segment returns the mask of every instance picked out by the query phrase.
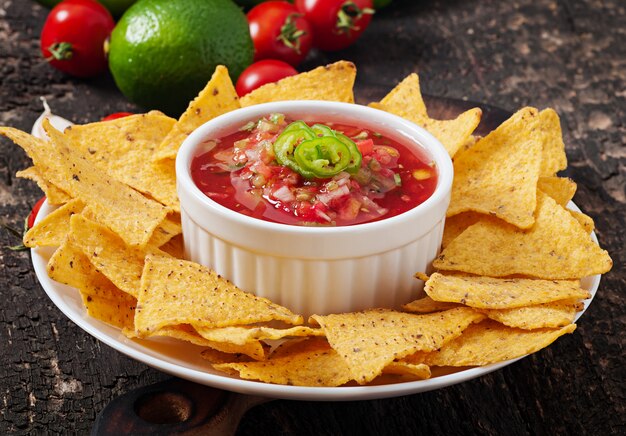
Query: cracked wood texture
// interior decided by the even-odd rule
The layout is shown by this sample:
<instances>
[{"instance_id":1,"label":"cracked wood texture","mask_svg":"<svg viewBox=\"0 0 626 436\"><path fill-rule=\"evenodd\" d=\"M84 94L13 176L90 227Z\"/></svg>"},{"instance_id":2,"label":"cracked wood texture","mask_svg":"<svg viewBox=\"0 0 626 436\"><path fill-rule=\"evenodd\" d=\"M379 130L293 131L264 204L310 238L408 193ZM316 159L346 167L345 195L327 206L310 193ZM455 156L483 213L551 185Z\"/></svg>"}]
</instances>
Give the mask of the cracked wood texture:
<instances>
[{"instance_id":1,"label":"cracked wood texture","mask_svg":"<svg viewBox=\"0 0 626 436\"><path fill-rule=\"evenodd\" d=\"M354 60L358 68L356 94L361 104L381 97L408 73L420 72L424 93L480 101L510 110L526 105L555 108L561 117L570 165L565 173L580 184L574 201L596 220L598 238L614 259L614 269L604 276L597 296L575 331L544 350L483 378L429 393L375 401L335 403L275 401L255 407L245 415L238 430L238 435L433 434L624 434L626 419L624 341L626 329L621 295L626 288L625 188L626 136L626 4L620 0L525 0L397 1L377 15L357 45L338 53L314 53L301 69L340 59ZM71 323L48 299L35 278L28 252L12 252L3 247L0 255L0 434L88 434L98 413L119 394L163 379L167 376L126 357L99 342ZM40 95L46 97L55 112L79 123L97 120L110 112L138 110L121 96L109 75L88 81L69 78L46 65L39 53L38 36L48 11L31 0L0 0L0 124L28 130L41 111ZM17 228L41 194L34 184L14 177L15 172L28 166L26 154L4 138L0 142L0 208L3 221ZM18 243L8 232L0 232L0 246Z\"/></svg>"}]
</instances>

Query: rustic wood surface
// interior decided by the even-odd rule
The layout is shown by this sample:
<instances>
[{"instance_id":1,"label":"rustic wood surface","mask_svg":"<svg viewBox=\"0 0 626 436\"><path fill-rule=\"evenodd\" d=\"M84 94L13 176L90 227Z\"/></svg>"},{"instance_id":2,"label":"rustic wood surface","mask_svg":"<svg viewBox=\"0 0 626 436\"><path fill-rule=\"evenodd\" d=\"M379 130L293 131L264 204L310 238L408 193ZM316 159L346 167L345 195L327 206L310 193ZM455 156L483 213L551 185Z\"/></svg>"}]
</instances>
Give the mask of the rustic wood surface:
<instances>
[{"instance_id":1,"label":"rustic wood surface","mask_svg":"<svg viewBox=\"0 0 626 436\"><path fill-rule=\"evenodd\" d=\"M375 17L371 26L356 46L336 54L314 54L302 69L339 59L353 60L358 68L356 91L360 103L379 98L409 73L419 71L425 93L484 102L510 110L526 105L555 108L561 116L570 166L565 173L580 184L574 201L596 220L598 238L614 259L614 269L603 277L598 294L574 333L560 339L549 348L485 377L437 391L385 400L340 403L275 401L252 408L242 419L238 435L413 434L626 434L626 417L624 340L626 333L622 296L626 286L626 236L626 164L626 6L622 0L398 1ZM7 232L1 231L0 254L0 434L89 433L98 413L113 399L129 390L162 380L167 376L106 347L74 325L50 302L36 280L27 252L14 252L5 248L18 242ZM0 0L0 124L28 130L41 111L39 96L46 96L55 112L77 122L90 122L112 112L136 109L121 96L108 75L92 80L76 80L51 69L39 56L38 38L47 10L30 0ZM4 139L0 141L0 208L2 221L17 228L41 194L34 184L14 177L15 172L28 166L28 159L20 149Z\"/></svg>"}]
</instances>

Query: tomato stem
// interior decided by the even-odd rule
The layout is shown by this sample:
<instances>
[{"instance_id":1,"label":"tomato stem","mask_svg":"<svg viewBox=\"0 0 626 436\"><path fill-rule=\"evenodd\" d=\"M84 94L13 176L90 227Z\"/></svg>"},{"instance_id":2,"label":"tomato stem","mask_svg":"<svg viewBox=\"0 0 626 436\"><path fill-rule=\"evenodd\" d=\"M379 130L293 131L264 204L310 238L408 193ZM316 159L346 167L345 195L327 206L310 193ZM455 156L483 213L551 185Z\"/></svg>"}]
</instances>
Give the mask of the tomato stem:
<instances>
[{"instance_id":1,"label":"tomato stem","mask_svg":"<svg viewBox=\"0 0 626 436\"><path fill-rule=\"evenodd\" d=\"M364 15L370 15L375 13L374 9L370 8L361 8L352 1L345 1L342 5L337 14L337 20L336 27L339 32L348 34L352 31L356 31L360 28L354 24L357 21Z\"/></svg>"},{"instance_id":2,"label":"tomato stem","mask_svg":"<svg viewBox=\"0 0 626 436\"><path fill-rule=\"evenodd\" d=\"M68 60L72 59L73 55L73 48L71 43L65 42L58 42L49 46L48 49L52 55L46 60Z\"/></svg>"},{"instance_id":3,"label":"tomato stem","mask_svg":"<svg viewBox=\"0 0 626 436\"><path fill-rule=\"evenodd\" d=\"M306 35L306 32L300 29L298 29L295 23L295 19L302 16L302 14L293 13L286 17L285 23L281 26L279 35L276 40L280 40L286 46L294 50L297 54L301 54L300 47L300 37Z\"/></svg>"}]
</instances>

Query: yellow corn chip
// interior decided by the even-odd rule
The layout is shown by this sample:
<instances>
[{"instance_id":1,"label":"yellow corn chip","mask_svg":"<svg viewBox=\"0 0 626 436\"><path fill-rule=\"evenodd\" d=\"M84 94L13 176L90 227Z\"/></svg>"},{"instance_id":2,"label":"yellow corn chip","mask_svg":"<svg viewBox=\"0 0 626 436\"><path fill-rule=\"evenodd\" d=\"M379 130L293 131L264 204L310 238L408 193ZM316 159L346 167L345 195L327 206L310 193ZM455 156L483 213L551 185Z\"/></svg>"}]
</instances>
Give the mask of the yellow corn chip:
<instances>
[{"instance_id":1,"label":"yellow corn chip","mask_svg":"<svg viewBox=\"0 0 626 436\"><path fill-rule=\"evenodd\" d=\"M174 237L181 234L182 230L180 214L176 213L170 213L162 223L155 230L148 244L149 245L155 247L159 247L168 243Z\"/></svg>"},{"instance_id":2,"label":"yellow corn chip","mask_svg":"<svg viewBox=\"0 0 626 436\"><path fill-rule=\"evenodd\" d=\"M0 127L0 134L10 139L24 150L32 160L39 176L43 178L47 183L54 185L60 190L68 194L70 198L75 197L69 190L70 185L69 181L62 176L66 175L56 167L63 166L55 152L55 147L46 141L14 128L8 127Z\"/></svg>"},{"instance_id":3,"label":"yellow corn chip","mask_svg":"<svg viewBox=\"0 0 626 436\"><path fill-rule=\"evenodd\" d=\"M151 333L148 337L169 337L205 347L209 347L217 353L221 355L244 355L249 359L264 360L269 352L269 346L258 341L252 341L241 345L223 342L216 342L205 339L189 324L174 325L167 326ZM130 338L136 338L141 337L133 330L133 326L130 328L125 329L123 333Z\"/></svg>"},{"instance_id":4,"label":"yellow corn chip","mask_svg":"<svg viewBox=\"0 0 626 436\"><path fill-rule=\"evenodd\" d=\"M54 253L47 263L47 271L50 278L56 281L73 287L80 290L82 293L106 300L123 300L130 305L134 306L135 298L121 291L108 279L105 276L98 272L81 250L74 246L66 239Z\"/></svg>"},{"instance_id":5,"label":"yellow corn chip","mask_svg":"<svg viewBox=\"0 0 626 436\"><path fill-rule=\"evenodd\" d=\"M536 206L536 193L540 167L542 142L533 127L538 116L537 109L525 108L519 111L488 135L480 140L471 148L457 157L454 162L455 173L450 205L446 216L452 216L468 210L493 215L521 228L529 228L534 222L534 213Z\"/></svg>"},{"instance_id":6,"label":"yellow corn chip","mask_svg":"<svg viewBox=\"0 0 626 436\"><path fill-rule=\"evenodd\" d=\"M226 67L219 65L215 70L210 80L205 87L189 105L187 109L161 142L154 158L159 160L166 159L175 159L178 150L183 142L191 132L204 123L220 115L241 107L238 97Z\"/></svg>"},{"instance_id":7,"label":"yellow corn chip","mask_svg":"<svg viewBox=\"0 0 626 436\"><path fill-rule=\"evenodd\" d=\"M351 372L345 362L324 338L310 338L310 339L291 344L279 353L272 354L269 360L262 362L236 362L232 360L214 365L216 369L230 373L238 374L241 378L258 380L270 383L303 386L340 386L352 380ZM405 362L391 362L384 370L384 374L393 374L409 376L413 379L425 379L430 377L430 369L425 364L413 364ZM209 356L214 359L223 361L228 358L221 356Z\"/></svg>"},{"instance_id":8,"label":"yellow corn chip","mask_svg":"<svg viewBox=\"0 0 626 436\"><path fill-rule=\"evenodd\" d=\"M52 127L46 118L43 125L51 141L43 141L16 129L1 127L0 133L10 138L24 149L31 158L41 174L45 174L47 179L74 198L78 198L92 207L100 220L117 233L130 245L145 245L156 227L162 222L168 211L165 207L144 197L133 189L112 178L85 160L69 147L63 135ZM132 215L127 211L133 211Z\"/></svg>"},{"instance_id":9,"label":"yellow corn chip","mask_svg":"<svg viewBox=\"0 0 626 436\"><path fill-rule=\"evenodd\" d=\"M43 177L35 165L23 170L16 172L17 177L28 179L36 182L47 198L48 203L52 205L59 205L68 202L71 198L67 193L56 186Z\"/></svg>"},{"instance_id":10,"label":"yellow corn chip","mask_svg":"<svg viewBox=\"0 0 626 436\"><path fill-rule=\"evenodd\" d=\"M238 326L218 328L208 328L199 326L195 328L201 336L208 340L216 342L226 342L238 345L243 345L252 341L263 340L274 340L291 337L324 336L322 329L315 329L304 326L297 326L286 329L279 329L261 326L262 327L248 327Z\"/></svg>"},{"instance_id":11,"label":"yellow corn chip","mask_svg":"<svg viewBox=\"0 0 626 436\"><path fill-rule=\"evenodd\" d=\"M416 73L412 73L404 79L377 104L373 104L374 108L378 105L387 109L397 115L414 122L422 121L428 117L426 105L421 94L421 89L419 81L419 77Z\"/></svg>"},{"instance_id":12,"label":"yellow corn chip","mask_svg":"<svg viewBox=\"0 0 626 436\"><path fill-rule=\"evenodd\" d=\"M313 315L310 320L320 324L333 349L337 351L347 364L354 380L361 384L367 383L377 377L390 362L420 350L426 351L438 349L446 342L459 335L469 324L482 320L485 316L469 308L458 308L433 314L418 315L382 309L351 313L326 315L328 316Z\"/></svg>"},{"instance_id":13,"label":"yellow corn chip","mask_svg":"<svg viewBox=\"0 0 626 436\"><path fill-rule=\"evenodd\" d=\"M427 313L438 312L447 310L455 308L460 306L460 304L447 302L442 302L434 300L428 296L415 300L402 306L403 309L409 312L420 313Z\"/></svg>"},{"instance_id":14,"label":"yellow corn chip","mask_svg":"<svg viewBox=\"0 0 626 436\"><path fill-rule=\"evenodd\" d=\"M539 177L537 186L541 191L548 195L556 201L556 203L565 208L572 199L576 191L577 187L576 183L572 180L568 178L556 177Z\"/></svg>"},{"instance_id":15,"label":"yellow corn chip","mask_svg":"<svg viewBox=\"0 0 626 436\"><path fill-rule=\"evenodd\" d=\"M81 296L86 309L89 316L120 328L132 328L134 321L133 321L135 306L135 302L130 303L124 298L117 300L104 298L90 294L81 290Z\"/></svg>"},{"instance_id":16,"label":"yellow corn chip","mask_svg":"<svg viewBox=\"0 0 626 436\"><path fill-rule=\"evenodd\" d=\"M302 386L339 386L351 381L350 372L344 360L328 344L323 338L312 338L305 341L299 342L296 346L290 347L289 351L278 357L273 357L265 361L218 364L212 365L218 370L229 372L237 372L242 379L251 379L276 384Z\"/></svg>"},{"instance_id":17,"label":"yellow corn chip","mask_svg":"<svg viewBox=\"0 0 626 436\"><path fill-rule=\"evenodd\" d=\"M461 234L466 229L472 225L482 220L493 221L491 222L504 224L504 221L498 219L481 213L469 211L471 212L465 212L446 218L442 241L442 248L447 247L451 241Z\"/></svg>"},{"instance_id":18,"label":"yellow corn chip","mask_svg":"<svg viewBox=\"0 0 626 436\"><path fill-rule=\"evenodd\" d=\"M175 171L173 167L165 168L163 164L152 164L151 162L158 146L167 133L171 130L175 120L157 111L153 111L146 114L139 114L112 120L68 127L63 134L71 148L96 167L118 180L175 210L180 210L176 191Z\"/></svg>"},{"instance_id":19,"label":"yellow corn chip","mask_svg":"<svg viewBox=\"0 0 626 436\"><path fill-rule=\"evenodd\" d=\"M587 234L589 234L594 231L595 225L593 219L587 215L581 212L569 210L569 212L579 223Z\"/></svg>"},{"instance_id":20,"label":"yellow corn chip","mask_svg":"<svg viewBox=\"0 0 626 436\"><path fill-rule=\"evenodd\" d=\"M549 329L527 330L511 328L505 326L494 321L487 320L475 325L469 326L462 335L444 345L440 350L428 353L418 353L403 360L413 363L424 363L430 366L472 366L485 365L517 358L537 351L548 346L559 337L575 330L576 324L571 324L559 329Z\"/></svg>"},{"instance_id":21,"label":"yellow corn chip","mask_svg":"<svg viewBox=\"0 0 626 436\"><path fill-rule=\"evenodd\" d=\"M353 87L356 76L356 67L351 62L340 61L329 65L319 67L307 72L284 78L275 83L270 83L262 86L242 97L240 101L242 107L268 102L290 100L321 100L354 103Z\"/></svg>"},{"instance_id":22,"label":"yellow corn chip","mask_svg":"<svg viewBox=\"0 0 626 436\"><path fill-rule=\"evenodd\" d=\"M549 303L510 309L490 310L480 310L488 317L507 326L529 330L543 328L559 328L573 323L576 312L582 310L583 304L574 299L562 300Z\"/></svg>"},{"instance_id":23,"label":"yellow corn chip","mask_svg":"<svg viewBox=\"0 0 626 436\"><path fill-rule=\"evenodd\" d=\"M168 254L176 258L181 259L185 258L184 253L184 241L181 233L171 239L165 244L160 246L159 249Z\"/></svg>"},{"instance_id":24,"label":"yellow corn chip","mask_svg":"<svg viewBox=\"0 0 626 436\"><path fill-rule=\"evenodd\" d=\"M141 282L141 288L135 322L136 332L141 336L145 336L166 326L182 324L192 324L197 327L223 327L278 320L294 324L302 324L302 316L294 314L287 309L275 304L264 298L257 297L239 289L210 269L192 262L160 256L147 255Z\"/></svg>"},{"instance_id":25,"label":"yellow corn chip","mask_svg":"<svg viewBox=\"0 0 626 436\"><path fill-rule=\"evenodd\" d=\"M482 111L478 108L474 108L461 114L455 120L436 120L429 117L421 93L418 74L413 73L408 76L378 103L371 103L369 106L395 114L413 122L427 130L440 141L452 157L465 145L471 142L472 134L480 122Z\"/></svg>"},{"instance_id":26,"label":"yellow corn chip","mask_svg":"<svg viewBox=\"0 0 626 436\"><path fill-rule=\"evenodd\" d=\"M166 255L156 248L150 247L143 249L128 246L121 238L104 226L80 215L73 215L70 221L70 231L69 238L72 244L82 251L99 272L103 274L119 288L132 296L137 297L139 291L141 276L144 265L144 259L147 253L157 253Z\"/></svg>"},{"instance_id":27,"label":"yellow corn chip","mask_svg":"<svg viewBox=\"0 0 626 436\"><path fill-rule=\"evenodd\" d=\"M266 360L270 350L270 346L258 340L254 340L243 344L236 344L225 342L208 341L208 346L223 353L238 355L244 355L254 360L259 361Z\"/></svg>"},{"instance_id":28,"label":"yellow corn chip","mask_svg":"<svg viewBox=\"0 0 626 436\"><path fill-rule=\"evenodd\" d=\"M63 134L52 127L46 119L43 126L55 147L56 153L48 151L47 156L56 156L51 161L56 165L53 182L60 180L67 184L67 189L59 182L59 186L91 207L99 221L111 229L130 245L142 246L146 245L155 229L166 217L168 209L156 202L148 199L126 185L112 178L82 158L71 148ZM45 143L49 149L49 143Z\"/></svg>"},{"instance_id":29,"label":"yellow corn chip","mask_svg":"<svg viewBox=\"0 0 626 436\"><path fill-rule=\"evenodd\" d=\"M61 244L69 232L70 228L70 217L75 214L81 212L85 206L83 202L75 198L48 215L26 232L23 239L24 245L28 247L45 246L57 246Z\"/></svg>"},{"instance_id":30,"label":"yellow corn chip","mask_svg":"<svg viewBox=\"0 0 626 436\"><path fill-rule=\"evenodd\" d=\"M238 353L240 354L227 353L223 352L210 348L203 351L202 350L201 357L208 361L212 364L233 363L245 362L249 362L253 360L248 356L244 354Z\"/></svg>"},{"instance_id":31,"label":"yellow corn chip","mask_svg":"<svg viewBox=\"0 0 626 436\"><path fill-rule=\"evenodd\" d=\"M567 168L567 161L560 123L558 114L552 109L544 109L539 115L539 128L542 138L542 154L540 175L548 177L553 176L559 171Z\"/></svg>"},{"instance_id":32,"label":"yellow corn chip","mask_svg":"<svg viewBox=\"0 0 626 436\"><path fill-rule=\"evenodd\" d=\"M382 373L389 374L394 374L399 375L410 376L416 379L421 380L430 378L431 374L430 368L424 364L414 364L402 361L393 362L386 366Z\"/></svg>"},{"instance_id":33,"label":"yellow corn chip","mask_svg":"<svg viewBox=\"0 0 626 436\"><path fill-rule=\"evenodd\" d=\"M518 274L547 279L573 279L607 272L612 268L612 262L607 252L603 250L594 242L571 214L556 203L553 199L538 191L538 202L536 224L526 232L510 226L500 226L490 222L482 221L470 227L452 241L434 261L433 266L438 269L499 277Z\"/></svg>"},{"instance_id":34,"label":"yellow corn chip","mask_svg":"<svg viewBox=\"0 0 626 436\"><path fill-rule=\"evenodd\" d=\"M468 276L448 276L435 272L426 283L424 289L427 294L434 300L438 301L458 303L481 309L506 309L547 303L570 298L580 299L589 298L589 292L581 288L578 280L544 280L513 278L499 278Z\"/></svg>"}]
</instances>

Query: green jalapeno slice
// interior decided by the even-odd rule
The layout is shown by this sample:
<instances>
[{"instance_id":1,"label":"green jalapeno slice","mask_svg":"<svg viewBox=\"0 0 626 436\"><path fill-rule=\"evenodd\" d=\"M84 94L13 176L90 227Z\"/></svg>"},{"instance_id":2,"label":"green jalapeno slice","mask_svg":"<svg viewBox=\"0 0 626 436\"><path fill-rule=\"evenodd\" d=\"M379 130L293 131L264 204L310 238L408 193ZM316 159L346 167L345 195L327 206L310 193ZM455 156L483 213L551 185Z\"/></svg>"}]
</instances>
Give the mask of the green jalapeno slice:
<instances>
[{"instance_id":1,"label":"green jalapeno slice","mask_svg":"<svg viewBox=\"0 0 626 436\"><path fill-rule=\"evenodd\" d=\"M301 142L315 138L315 134L307 127L307 129L293 128L291 130L287 130L291 125L278 136L273 145L274 153L279 164L286 166L304 177L311 178L315 176L305 169L301 168L294 159L294 151L297 145Z\"/></svg>"},{"instance_id":2,"label":"green jalapeno slice","mask_svg":"<svg viewBox=\"0 0 626 436\"><path fill-rule=\"evenodd\" d=\"M356 173L360 169L362 160L362 155L357 146L355 142L348 137L336 131L336 138L346 145L350 151L351 159L349 165L344 170L350 173Z\"/></svg>"},{"instance_id":3,"label":"green jalapeno slice","mask_svg":"<svg viewBox=\"0 0 626 436\"><path fill-rule=\"evenodd\" d=\"M323 136L300 143L295 149L294 156L297 164L306 171L313 173L316 178L329 178L339 173L347 168L351 161L351 156L349 148L335 137L327 136Z\"/></svg>"},{"instance_id":4,"label":"green jalapeno slice","mask_svg":"<svg viewBox=\"0 0 626 436\"><path fill-rule=\"evenodd\" d=\"M329 127L325 125L321 124L314 124L311 128L314 133L318 136L332 136L332 137L336 136L336 132Z\"/></svg>"}]
</instances>

